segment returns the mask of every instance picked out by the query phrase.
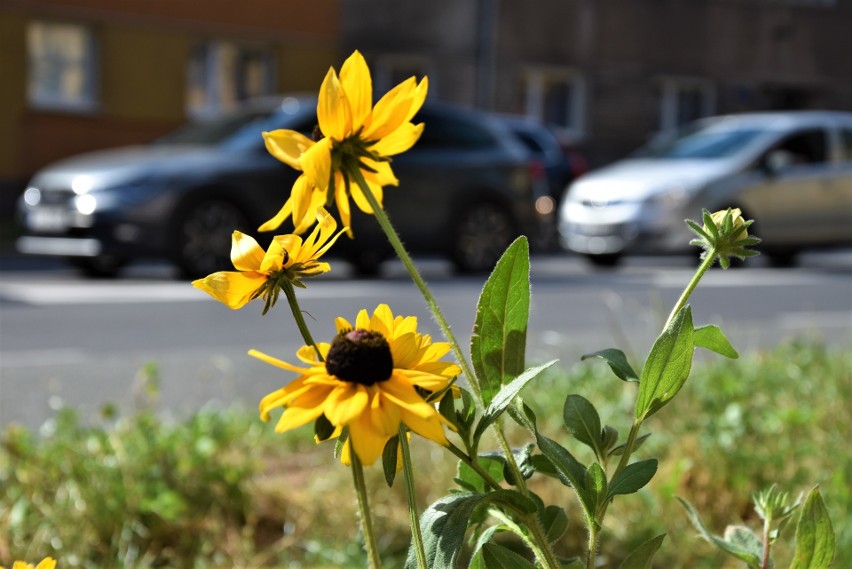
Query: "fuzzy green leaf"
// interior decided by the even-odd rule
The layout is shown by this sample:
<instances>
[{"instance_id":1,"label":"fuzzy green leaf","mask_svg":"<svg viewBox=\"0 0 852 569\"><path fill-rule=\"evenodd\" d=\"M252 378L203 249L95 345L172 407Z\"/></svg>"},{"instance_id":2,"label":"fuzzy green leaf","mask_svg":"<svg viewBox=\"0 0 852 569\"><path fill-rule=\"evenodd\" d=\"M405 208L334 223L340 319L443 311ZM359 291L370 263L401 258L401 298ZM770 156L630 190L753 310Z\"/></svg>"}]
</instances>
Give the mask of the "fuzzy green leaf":
<instances>
[{"instance_id":1,"label":"fuzzy green leaf","mask_svg":"<svg viewBox=\"0 0 852 569\"><path fill-rule=\"evenodd\" d=\"M702 523L698 514L688 502L678 496L677 498L686 511L689 518L693 525L706 540L712 543L722 550L745 562L751 567L760 567L760 556L755 555L748 549L737 543L729 542L709 532Z\"/></svg>"},{"instance_id":2,"label":"fuzzy green leaf","mask_svg":"<svg viewBox=\"0 0 852 569\"><path fill-rule=\"evenodd\" d=\"M589 505L591 510L596 512L608 497L608 492L606 474L600 464L594 462L588 468L585 474L584 486L589 497ZM594 521L599 523L599 519Z\"/></svg>"},{"instance_id":3,"label":"fuzzy green leaf","mask_svg":"<svg viewBox=\"0 0 852 569\"><path fill-rule=\"evenodd\" d=\"M524 513L536 512L536 503L513 490L500 490L484 494L478 493L458 493L443 497L432 504L422 514L420 520L428 568L433 569L455 569L459 553L464 544L470 518L476 508L488 505L507 506L514 510ZM406 569L413 569L418 566L414 550L410 547L405 565Z\"/></svg>"},{"instance_id":4,"label":"fuzzy green leaf","mask_svg":"<svg viewBox=\"0 0 852 569\"><path fill-rule=\"evenodd\" d=\"M386 482L390 488L392 487L394 482L397 470L398 455L399 449L399 436L395 436L387 441L383 450L382 457L382 464Z\"/></svg>"},{"instance_id":5,"label":"fuzzy green leaf","mask_svg":"<svg viewBox=\"0 0 852 569\"><path fill-rule=\"evenodd\" d=\"M694 338L691 307L686 304L677 314L655 342L642 370L635 412L635 418L642 420L654 414L673 398L685 383L691 369L694 347Z\"/></svg>"},{"instance_id":6,"label":"fuzzy green leaf","mask_svg":"<svg viewBox=\"0 0 852 569\"><path fill-rule=\"evenodd\" d=\"M734 544L751 553L759 558L762 556L763 548L763 544L760 538L748 527L735 525L730 525L725 529L724 538L726 542Z\"/></svg>"},{"instance_id":7,"label":"fuzzy green leaf","mask_svg":"<svg viewBox=\"0 0 852 569\"><path fill-rule=\"evenodd\" d=\"M508 384L503 386L493 397L476 428L474 435L474 447L486 429L497 420L500 415L509 407L514 399L526 385L543 371L554 364L558 360L553 360L540 366L528 369Z\"/></svg>"},{"instance_id":8,"label":"fuzzy green leaf","mask_svg":"<svg viewBox=\"0 0 852 569\"><path fill-rule=\"evenodd\" d=\"M621 494L628 494L636 492L647 484L653 477L657 470L658 463L657 459L649 459L629 464L611 480L609 490L609 498Z\"/></svg>"},{"instance_id":9,"label":"fuzzy green leaf","mask_svg":"<svg viewBox=\"0 0 852 569\"><path fill-rule=\"evenodd\" d=\"M835 551L835 537L831 521L823 500L818 485L810 491L803 507L796 531L796 547L791 569L823 569L829 567L834 557Z\"/></svg>"},{"instance_id":10,"label":"fuzzy green leaf","mask_svg":"<svg viewBox=\"0 0 852 569\"><path fill-rule=\"evenodd\" d=\"M484 403L488 405L502 386L523 373L525 364L525 352L530 300L529 259L529 247L526 238L521 236L512 243L501 258L484 286L479 298L471 343L471 359L481 386Z\"/></svg>"},{"instance_id":11,"label":"fuzzy green leaf","mask_svg":"<svg viewBox=\"0 0 852 569\"><path fill-rule=\"evenodd\" d=\"M643 543L636 549L619 565L619 569L651 569L651 563L656 553L664 540L665 534L661 534Z\"/></svg>"},{"instance_id":12,"label":"fuzzy green leaf","mask_svg":"<svg viewBox=\"0 0 852 569\"><path fill-rule=\"evenodd\" d=\"M736 359L740 356L720 328L715 325L707 325L699 327L694 330L694 342L696 347L701 347L710 350L728 358Z\"/></svg>"},{"instance_id":13,"label":"fuzzy green leaf","mask_svg":"<svg viewBox=\"0 0 852 569\"><path fill-rule=\"evenodd\" d=\"M593 519L594 501L587 491L585 486L586 468L566 449L551 439L537 432L537 443L540 450L553 466L559 479L567 486L573 487L579 498L588 520ZM539 469L534 456L533 463Z\"/></svg>"},{"instance_id":14,"label":"fuzzy green leaf","mask_svg":"<svg viewBox=\"0 0 852 569\"><path fill-rule=\"evenodd\" d=\"M484 544L479 553L483 563L482 567L489 569L535 569L535 565L530 561L511 550L502 546L492 543Z\"/></svg>"},{"instance_id":15,"label":"fuzzy green leaf","mask_svg":"<svg viewBox=\"0 0 852 569\"><path fill-rule=\"evenodd\" d=\"M542 523L547 539L549 543L555 543L564 534L568 527L568 518L563 508L555 505L549 505L544 510L541 516Z\"/></svg>"},{"instance_id":16,"label":"fuzzy green leaf","mask_svg":"<svg viewBox=\"0 0 852 569\"><path fill-rule=\"evenodd\" d=\"M530 433L535 434L536 430L536 417L531 408L524 403L520 397L517 397L512 405L508 407L507 412L518 424L528 430Z\"/></svg>"},{"instance_id":17,"label":"fuzzy green leaf","mask_svg":"<svg viewBox=\"0 0 852 569\"><path fill-rule=\"evenodd\" d=\"M600 417L593 404L580 395L570 395L566 398L563 408L563 420L569 432L580 442L592 448L598 457L602 457L601 440L602 433Z\"/></svg>"},{"instance_id":18,"label":"fuzzy green leaf","mask_svg":"<svg viewBox=\"0 0 852 569\"><path fill-rule=\"evenodd\" d=\"M635 382L639 382L639 376L633 369L628 362L626 356L623 351L613 348L609 348L581 356L581 361L595 357L603 359L610 367L616 376L624 381Z\"/></svg>"}]
</instances>

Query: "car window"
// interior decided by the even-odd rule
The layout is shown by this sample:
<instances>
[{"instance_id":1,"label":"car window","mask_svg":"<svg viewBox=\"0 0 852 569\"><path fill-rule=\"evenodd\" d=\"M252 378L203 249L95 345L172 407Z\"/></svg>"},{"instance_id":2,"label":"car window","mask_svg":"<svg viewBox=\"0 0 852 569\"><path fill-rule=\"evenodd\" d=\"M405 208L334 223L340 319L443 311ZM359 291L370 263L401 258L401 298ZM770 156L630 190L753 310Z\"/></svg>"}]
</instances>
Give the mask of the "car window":
<instances>
[{"instance_id":1,"label":"car window","mask_svg":"<svg viewBox=\"0 0 852 569\"><path fill-rule=\"evenodd\" d=\"M823 129L809 129L807 130L798 132L783 139L773 147L773 150L782 150L790 153L794 164L811 164L825 162L827 159L827 132Z\"/></svg>"},{"instance_id":2,"label":"car window","mask_svg":"<svg viewBox=\"0 0 852 569\"><path fill-rule=\"evenodd\" d=\"M485 125L466 117L458 116L449 116L437 113L432 113L428 111L421 111L415 119L414 123L425 122L425 128L414 149L449 148L484 149L496 146L497 141Z\"/></svg>"},{"instance_id":3,"label":"car window","mask_svg":"<svg viewBox=\"0 0 852 569\"><path fill-rule=\"evenodd\" d=\"M852 129L845 129L841 131L842 148L841 151L841 159L845 162L852 162Z\"/></svg>"},{"instance_id":4,"label":"car window","mask_svg":"<svg viewBox=\"0 0 852 569\"><path fill-rule=\"evenodd\" d=\"M693 125L677 132L675 135L664 136L653 141L648 145L634 153L633 158L693 159L713 159L729 157L735 155L764 133L762 130L751 128L737 128L699 127Z\"/></svg>"}]
</instances>

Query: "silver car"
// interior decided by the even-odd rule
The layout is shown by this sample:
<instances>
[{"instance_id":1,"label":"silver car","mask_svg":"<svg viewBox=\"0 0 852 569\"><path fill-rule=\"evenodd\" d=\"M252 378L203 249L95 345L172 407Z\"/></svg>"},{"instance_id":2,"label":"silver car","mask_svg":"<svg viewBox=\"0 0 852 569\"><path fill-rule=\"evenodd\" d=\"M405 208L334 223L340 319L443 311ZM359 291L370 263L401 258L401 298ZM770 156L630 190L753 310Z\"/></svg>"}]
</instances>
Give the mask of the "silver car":
<instances>
[{"instance_id":1,"label":"silver car","mask_svg":"<svg viewBox=\"0 0 852 569\"><path fill-rule=\"evenodd\" d=\"M760 247L774 266L792 265L798 252L810 248L852 245L852 113L821 111L798 111L731 115L699 120L675 133L657 138L630 157L576 179L568 188L559 213L560 242L567 249L584 255L596 265L613 266L627 253L666 253L684 251L691 237L683 219L700 219L702 207L711 211L738 206L747 219L756 219L751 232L764 240Z\"/></svg>"}]
</instances>

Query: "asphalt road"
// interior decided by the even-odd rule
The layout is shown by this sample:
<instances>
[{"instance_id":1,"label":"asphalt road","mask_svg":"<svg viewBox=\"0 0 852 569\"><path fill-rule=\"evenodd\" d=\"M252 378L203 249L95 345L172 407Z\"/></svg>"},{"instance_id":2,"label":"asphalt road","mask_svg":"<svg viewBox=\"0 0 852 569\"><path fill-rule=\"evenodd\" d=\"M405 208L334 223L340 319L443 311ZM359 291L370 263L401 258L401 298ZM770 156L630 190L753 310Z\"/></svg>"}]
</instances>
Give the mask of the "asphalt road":
<instances>
[{"instance_id":1,"label":"asphalt road","mask_svg":"<svg viewBox=\"0 0 852 569\"><path fill-rule=\"evenodd\" d=\"M262 318L259 301L239 311L230 310L175 277L166 265L144 264L131 267L124 279L112 281L88 281L57 264L0 257L0 429L11 422L39 426L62 405L74 406L87 416L95 416L104 404L113 403L126 410L154 404L163 414L182 415L206 406L226 407L237 403L253 409L260 398L293 377L245 354L250 347L292 361L301 340L284 303ZM688 258L636 258L614 271L593 271L581 260L564 254L532 258L533 297L527 355L530 364L558 357L563 366L577 365L580 354L608 347L620 347L630 354L644 354L695 267ZM766 348L783 339L814 336L836 345L852 346L852 252L805 255L798 269L769 269L758 260L752 268L709 272L692 299L696 324L719 323L741 353ZM386 301L396 313L419 315L422 330L440 335L419 294L399 265L389 265L382 280L352 280L344 263L337 263L332 274L313 280L299 298L316 339L332 338L334 316L353 318L360 308L372 309ZM420 266L460 340L467 344L473 323L475 302L485 278L452 276L446 263L426 259ZM146 378L154 378L160 389L153 398L146 388Z\"/></svg>"}]
</instances>

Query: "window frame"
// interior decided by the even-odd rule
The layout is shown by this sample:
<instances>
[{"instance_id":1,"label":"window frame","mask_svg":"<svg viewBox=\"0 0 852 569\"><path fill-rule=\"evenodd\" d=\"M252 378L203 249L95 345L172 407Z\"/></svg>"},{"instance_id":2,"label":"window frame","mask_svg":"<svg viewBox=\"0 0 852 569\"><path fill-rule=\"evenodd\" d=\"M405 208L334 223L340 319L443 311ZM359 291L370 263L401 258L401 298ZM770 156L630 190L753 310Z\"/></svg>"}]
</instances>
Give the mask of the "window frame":
<instances>
[{"instance_id":1,"label":"window frame","mask_svg":"<svg viewBox=\"0 0 852 569\"><path fill-rule=\"evenodd\" d=\"M99 96L100 64L99 42L92 27L82 23L54 20L37 19L28 21L26 31L26 44L27 72L26 95L27 105L33 109L40 110L85 113L89 113L98 110L101 104ZM42 27L46 30L61 28L70 28L75 29L84 35L84 51L82 59L79 63L83 76L83 83L80 99L75 100L55 94L46 94L39 91L36 86L36 56L33 52L33 44L36 40L32 36L36 27ZM64 67L70 63L66 60L62 62ZM74 65L79 62L69 62Z\"/></svg>"},{"instance_id":2,"label":"window frame","mask_svg":"<svg viewBox=\"0 0 852 569\"><path fill-rule=\"evenodd\" d=\"M580 140L587 134L586 127L588 85L584 73L572 67L532 66L524 70L523 77L524 114L540 121L545 122L575 140ZM566 112L569 124L561 124L550 121L545 116L545 99L547 85L562 83L568 86L568 92L573 94L566 98Z\"/></svg>"}]
</instances>

